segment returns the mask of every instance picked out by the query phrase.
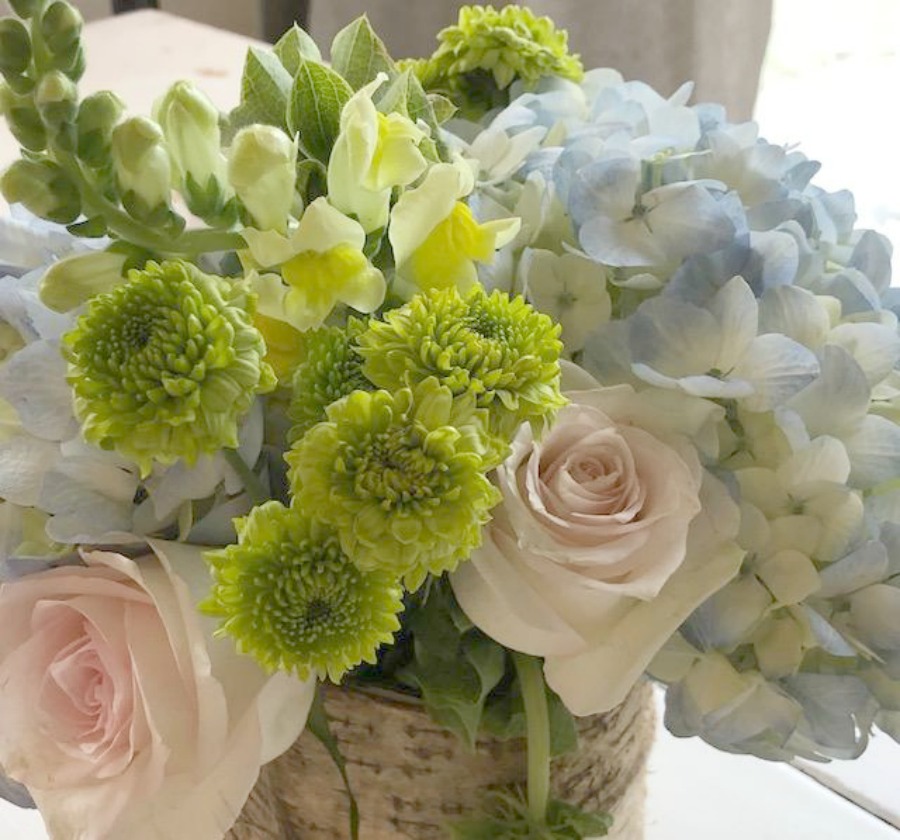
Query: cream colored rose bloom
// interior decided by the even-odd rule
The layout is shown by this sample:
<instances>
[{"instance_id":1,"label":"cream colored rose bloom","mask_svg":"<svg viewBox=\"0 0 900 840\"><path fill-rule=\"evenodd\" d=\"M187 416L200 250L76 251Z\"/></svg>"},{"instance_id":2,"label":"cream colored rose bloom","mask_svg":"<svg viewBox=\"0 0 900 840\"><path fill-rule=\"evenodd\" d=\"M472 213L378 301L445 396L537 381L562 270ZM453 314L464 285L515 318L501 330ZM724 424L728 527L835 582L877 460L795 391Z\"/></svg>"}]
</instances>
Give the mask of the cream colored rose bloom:
<instances>
[{"instance_id":1,"label":"cream colored rose bloom","mask_svg":"<svg viewBox=\"0 0 900 840\"><path fill-rule=\"evenodd\" d=\"M0 654L0 767L29 788L53 840L173 840L219 840L234 822L256 780L261 765L286 750L304 728L314 686L283 674L266 675L251 658L236 654L230 640L211 639L212 622L199 616L194 605L210 584L200 548L155 541L152 554L133 560L115 552L85 552L86 566L70 566L37 573L0 586L0 614L3 618Z\"/></svg>"},{"instance_id":2,"label":"cream colored rose bloom","mask_svg":"<svg viewBox=\"0 0 900 840\"><path fill-rule=\"evenodd\" d=\"M469 618L487 634L507 647L544 658L546 680L574 714L603 712L621 701L662 644L699 603L736 573L742 552L729 541L737 532L738 511L722 486L702 469L695 446L678 429L698 436L719 409L705 401L650 392L638 393L627 386L566 393L571 400L541 441L534 440L529 425L522 426L512 444L512 453L495 473L503 498L485 532L483 546L450 577L457 599Z\"/></svg>"}]
</instances>

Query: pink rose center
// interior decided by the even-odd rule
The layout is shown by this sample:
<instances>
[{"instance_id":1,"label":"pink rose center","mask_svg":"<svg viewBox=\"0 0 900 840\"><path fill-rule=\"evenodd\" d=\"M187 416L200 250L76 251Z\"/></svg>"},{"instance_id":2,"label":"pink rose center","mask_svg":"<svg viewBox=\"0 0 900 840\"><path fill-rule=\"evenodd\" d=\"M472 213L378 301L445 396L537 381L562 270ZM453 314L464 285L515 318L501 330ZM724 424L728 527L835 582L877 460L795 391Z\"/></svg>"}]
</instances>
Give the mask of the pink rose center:
<instances>
[{"instance_id":1,"label":"pink rose center","mask_svg":"<svg viewBox=\"0 0 900 840\"><path fill-rule=\"evenodd\" d=\"M130 725L133 715L135 697L129 656L121 640L125 637L124 630L115 638L108 638L77 608L90 599L75 598L70 601L45 602L37 607L34 614L34 630L49 632L69 642L60 645L44 674L37 703L40 725L62 750L73 757L88 760L102 759L119 767L130 759L132 752ZM106 626L108 634L117 628Z\"/></svg>"},{"instance_id":2,"label":"pink rose center","mask_svg":"<svg viewBox=\"0 0 900 840\"><path fill-rule=\"evenodd\" d=\"M563 520L585 523L612 518L617 522L630 522L639 520L646 494L638 475L634 457L626 439L614 428L584 428L574 441L570 429L564 439L554 440L553 434L541 447L535 447L525 467L529 494L533 501L540 502L534 509L540 514L543 510L555 521Z\"/></svg>"}]
</instances>

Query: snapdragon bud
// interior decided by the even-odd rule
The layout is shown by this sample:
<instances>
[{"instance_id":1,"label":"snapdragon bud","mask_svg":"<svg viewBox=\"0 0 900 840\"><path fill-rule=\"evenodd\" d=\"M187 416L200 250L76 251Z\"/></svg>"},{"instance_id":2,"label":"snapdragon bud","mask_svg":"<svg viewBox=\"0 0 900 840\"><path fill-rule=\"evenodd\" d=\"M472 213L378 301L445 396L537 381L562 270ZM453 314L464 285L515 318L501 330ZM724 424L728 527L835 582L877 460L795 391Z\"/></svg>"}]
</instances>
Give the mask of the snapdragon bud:
<instances>
[{"instance_id":1,"label":"snapdragon bud","mask_svg":"<svg viewBox=\"0 0 900 840\"><path fill-rule=\"evenodd\" d=\"M41 33L47 47L54 56L59 56L73 53L73 49L77 47L83 25L83 18L80 12L73 6L63 0L58 0L48 7L41 21Z\"/></svg>"},{"instance_id":2,"label":"snapdragon bud","mask_svg":"<svg viewBox=\"0 0 900 840\"><path fill-rule=\"evenodd\" d=\"M138 217L145 217L162 205L168 205L171 182L171 165L161 129L155 122L144 117L131 117L113 128L111 139L112 160L119 187L123 195L123 202L129 211Z\"/></svg>"},{"instance_id":3,"label":"snapdragon bud","mask_svg":"<svg viewBox=\"0 0 900 840\"><path fill-rule=\"evenodd\" d=\"M112 132L124 112L124 104L116 95L109 91L101 91L85 98L80 104L76 121L77 131L77 155L91 167L99 168L105 164L109 158Z\"/></svg>"},{"instance_id":4,"label":"snapdragon bud","mask_svg":"<svg viewBox=\"0 0 900 840\"><path fill-rule=\"evenodd\" d=\"M26 208L39 217L62 224L69 224L77 219L81 211L80 195L77 186L60 166L50 160L34 161L20 159L12 164L4 173L0 181L0 191L9 203L22 203Z\"/></svg>"},{"instance_id":5,"label":"snapdragon bud","mask_svg":"<svg viewBox=\"0 0 900 840\"><path fill-rule=\"evenodd\" d=\"M53 71L42 77L35 92L34 103L45 122L50 128L55 128L73 121L77 111L77 90L75 85L66 75L58 71Z\"/></svg>"},{"instance_id":6,"label":"snapdragon bud","mask_svg":"<svg viewBox=\"0 0 900 840\"><path fill-rule=\"evenodd\" d=\"M73 310L93 297L110 291L124 281L124 270L127 257L122 253L103 251L93 251L88 253L73 255L56 262L47 270L40 282L39 293L42 303L50 309L63 313Z\"/></svg>"},{"instance_id":7,"label":"snapdragon bud","mask_svg":"<svg viewBox=\"0 0 900 840\"><path fill-rule=\"evenodd\" d=\"M154 116L160 125L165 137L176 183L185 196L192 211L202 216L216 212L227 197L226 162L221 150L221 136L218 111L206 95L190 82L182 81L174 84L154 108Z\"/></svg>"},{"instance_id":8,"label":"snapdragon bud","mask_svg":"<svg viewBox=\"0 0 900 840\"><path fill-rule=\"evenodd\" d=\"M27 28L18 20L11 18L0 19L0 72L6 75L18 75L24 73L29 66L31 59L31 42Z\"/></svg>"},{"instance_id":9,"label":"snapdragon bud","mask_svg":"<svg viewBox=\"0 0 900 840\"><path fill-rule=\"evenodd\" d=\"M18 142L23 148L33 151L41 151L46 147L47 139L46 130L42 121L30 98L17 95L6 82L0 81L0 115L6 119L11 131Z\"/></svg>"},{"instance_id":10,"label":"snapdragon bud","mask_svg":"<svg viewBox=\"0 0 900 840\"><path fill-rule=\"evenodd\" d=\"M8 0L8 3L16 15L24 19L32 18L39 6L39 0Z\"/></svg>"},{"instance_id":11,"label":"snapdragon bud","mask_svg":"<svg viewBox=\"0 0 900 840\"><path fill-rule=\"evenodd\" d=\"M282 232L286 230L288 216L294 201L296 172L297 144L278 128L258 123L241 129L234 138L229 154L228 177L231 185L255 223L261 230L276 230Z\"/></svg>"}]
</instances>

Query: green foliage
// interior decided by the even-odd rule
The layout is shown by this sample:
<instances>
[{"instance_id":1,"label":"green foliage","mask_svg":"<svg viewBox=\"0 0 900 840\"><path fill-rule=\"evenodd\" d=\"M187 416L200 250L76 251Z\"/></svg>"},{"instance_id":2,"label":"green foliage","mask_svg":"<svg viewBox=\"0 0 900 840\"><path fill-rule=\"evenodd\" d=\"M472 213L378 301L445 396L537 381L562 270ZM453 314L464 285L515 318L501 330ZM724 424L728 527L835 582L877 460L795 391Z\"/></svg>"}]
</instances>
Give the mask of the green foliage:
<instances>
[{"instance_id":1,"label":"green foliage","mask_svg":"<svg viewBox=\"0 0 900 840\"><path fill-rule=\"evenodd\" d=\"M604 836L608 833L613 821L611 815L591 813L558 800L550 800L545 823L537 823L530 814L522 790L494 792L488 797L484 811L480 815L455 822L448 827L452 840L567 840L580 840Z\"/></svg>"},{"instance_id":2,"label":"green foliage","mask_svg":"<svg viewBox=\"0 0 900 840\"><path fill-rule=\"evenodd\" d=\"M518 681L513 679L511 670L507 677L489 697L482 720L482 727L485 733L503 740L526 737L526 715L520 687ZM572 751L577 747L578 737L574 719L559 697L550 688L546 686L550 732L550 751L553 758Z\"/></svg>"},{"instance_id":3,"label":"green foliage","mask_svg":"<svg viewBox=\"0 0 900 840\"><path fill-rule=\"evenodd\" d=\"M300 67L301 61L305 59L320 62L322 57L319 49L314 40L301 28L294 24L279 40L273 47L273 51L291 77L295 77Z\"/></svg>"},{"instance_id":4,"label":"green foliage","mask_svg":"<svg viewBox=\"0 0 900 840\"><path fill-rule=\"evenodd\" d=\"M256 47L250 47L246 59L241 82L241 103L230 115L229 122L233 130L254 123L263 123L276 126L283 129L287 128L286 116L293 78L276 54L268 50Z\"/></svg>"},{"instance_id":5,"label":"green foliage","mask_svg":"<svg viewBox=\"0 0 900 840\"><path fill-rule=\"evenodd\" d=\"M459 736L471 748L475 747L487 698L504 677L506 651L474 627L455 601L448 582L443 578L433 582L423 600L407 609L405 623L413 636L413 659L401 673L400 677L420 690L427 710L434 720Z\"/></svg>"},{"instance_id":6,"label":"green foliage","mask_svg":"<svg viewBox=\"0 0 900 840\"><path fill-rule=\"evenodd\" d=\"M366 16L362 15L339 32L333 40L331 51L332 68L346 80L354 90L358 90L376 77L379 72L385 72L390 79L397 74L396 67L383 42L373 30Z\"/></svg>"},{"instance_id":7,"label":"green foliage","mask_svg":"<svg viewBox=\"0 0 900 840\"><path fill-rule=\"evenodd\" d=\"M341 110L353 93L349 84L335 71L318 62L302 59L293 83L287 115L288 128L292 134L299 132L301 149L306 156L327 164L335 140L339 132Z\"/></svg>"}]
</instances>

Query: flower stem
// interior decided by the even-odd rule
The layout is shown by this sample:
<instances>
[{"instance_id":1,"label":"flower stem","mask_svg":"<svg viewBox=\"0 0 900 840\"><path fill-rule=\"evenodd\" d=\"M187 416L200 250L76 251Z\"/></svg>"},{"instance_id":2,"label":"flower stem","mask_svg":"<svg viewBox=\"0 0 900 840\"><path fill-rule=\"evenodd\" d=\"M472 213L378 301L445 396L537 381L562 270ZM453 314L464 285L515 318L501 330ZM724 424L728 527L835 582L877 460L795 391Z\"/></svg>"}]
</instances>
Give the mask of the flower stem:
<instances>
[{"instance_id":1,"label":"flower stem","mask_svg":"<svg viewBox=\"0 0 900 840\"><path fill-rule=\"evenodd\" d=\"M513 651L512 657L519 680L526 714L527 748L527 790L529 811L532 818L539 825L545 825L549 798L550 776L550 733L549 714L541 660Z\"/></svg>"},{"instance_id":2,"label":"flower stem","mask_svg":"<svg viewBox=\"0 0 900 840\"><path fill-rule=\"evenodd\" d=\"M251 501L256 505L262 504L269 500L270 496L260 480L235 449L224 447L222 452L226 461L239 476Z\"/></svg>"}]
</instances>

